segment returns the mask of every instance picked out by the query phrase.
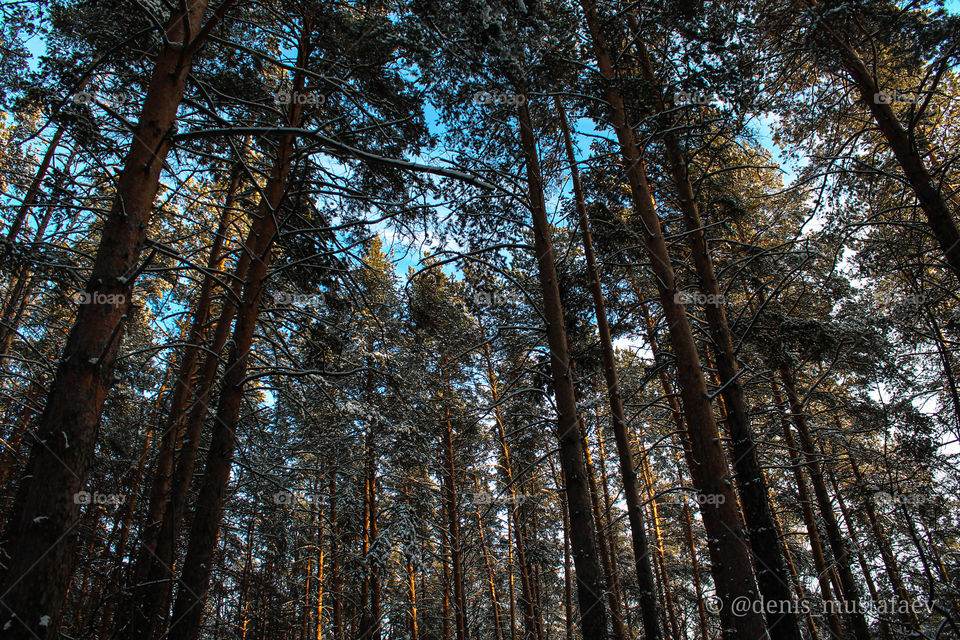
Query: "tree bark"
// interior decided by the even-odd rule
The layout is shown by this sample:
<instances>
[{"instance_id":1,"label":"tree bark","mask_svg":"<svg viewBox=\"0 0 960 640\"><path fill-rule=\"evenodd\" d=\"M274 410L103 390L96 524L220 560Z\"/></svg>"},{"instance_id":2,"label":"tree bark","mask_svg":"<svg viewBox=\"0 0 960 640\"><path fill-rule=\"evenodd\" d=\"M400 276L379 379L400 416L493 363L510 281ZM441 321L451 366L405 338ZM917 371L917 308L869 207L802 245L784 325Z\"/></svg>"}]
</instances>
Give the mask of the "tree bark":
<instances>
[{"instance_id":1,"label":"tree bark","mask_svg":"<svg viewBox=\"0 0 960 640\"><path fill-rule=\"evenodd\" d=\"M543 193L543 187L535 135L528 107L525 99L518 107L521 144L526 165L530 208L533 216L534 240L540 286L542 291L557 409L557 434L570 522L580 615L581 631L584 637L599 640L607 637L607 612L603 600L604 586L595 542L596 536L591 515L591 504L577 424L577 412L574 387L567 348L567 340L556 269ZM527 97L526 87L518 87L522 96Z\"/></svg>"},{"instance_id":2,"label":"tree bark","mask_svg":"<svg viewBox=\"0 0 960 640\"><path fill-rule=\"evenodd\" d=\"M620 146L632 197L633 210L639 226L657 285L660 301L668 323L691 447L691 468L694 485L702 495L709 498L701 511L707 533L712 562L711 567L721 604L720 614L725 638L743 637L762 638L767 630L762 616L751 611L741 616L732 615L733 601L742 597L752 602L756 599L757 587L752 568L752 563L736 496L729 481L729 469L720 441L719 432L703 375L699 356L685 308L678 302L674 271L642 163L642 158L627 119L623 99L613 82L616 78L594 4L581 0L599 69L606 80L606 100L612 110L612 124Z\"/></svg>"},{"instance_id":3,"label":"tree bark","mask_svg":"<svg viewBox=\"0 0 960 640\"><path fill-rule=\"evenodd\" d=\"M8 232L6 237L8 248L13 245L31 208L36 204L41 187L54 157L65 129L64 125L60 124L57 128L47 147L43 157L34 176Z\"/></svg>"},{"instance_id":4,"label":"tree bark","mask_svg":"<svg viewBox=\"0 0 960 640\"><path fill-rule=\"evenodd\" d=\"M252 258L244 286L216 413L213 434L197 499L188 547L173 612L173 623L168 634L172 640L196 640L202 622L203 606L208 590L213 558L237 436L238 419L243 398L248 359L254 336L261 299L278 229L277 214L286 193L287 179L293 163L294 134L283 134L279 141L273 169L252 227L249 245L252 249ZM307 63L313 35L311 18L308 14L304 19L298 53L297 69L303 70ZM292 129L300 125L303 106L294 101L287 115L287 121ZM294 91L303 92L305 83L303 71L296 71L293 83Z\"/></svg>"},{"instance_id":5,"label":"tree bark","mask_svg":"<svg viewBox=\"0 0 960 640\"><path fill-rule=\"evenodd\" d=\"M584 420L581 414L578 420L579 429L584 453L584 460L591 500L594 525L597 532L597 546L605 581L608 586L606 591L607 601L610 608L611 628L614 640L627 640L627 633L620 604L616 591L613 587L615 567L611 557L609 537L604 526L596 477Z\"/></svg>"},{"instance_id":6,"label":"tree bark","mask_svg":"<svg viewBox=\"0 0 960 640\"><path fill-rule=\"evenodd\" d=\"M223 249L240 182L243 161L240 157L232 169L216 232L213 237L206 265L206 271L194 306L192 323L187 335L171 396L170 407L162 429L161 445L153 469L154 477L145 527L141 537L141 544L147 554L154 552L170 490L174 463L175 445L181 440L187 404L195 379L200 351L209 317L216 275L221 270L223 262Z\"/></svg>"},{"instance_id":7,"label":"tree bark","mask_svg":"<svg viewBox=\"0 0 960 640\"><path fill-rule=\"evenodd\" d=\"M955 218L956 212L952 211L944 194L936 187L914 135L905 128L889 103L875 98L882 90L859 53L839 31L831 26L828 18L821 20L840 57L840 63L858 90L863 104L872 116L892 152L926 217L927 224L943 255L946 263L960 280L960 235ZM820 8L817 0L804 0L803 4L811 8Z\"/></svg>"},{"instance_id":8,"label":"tree bark","mask_svg":"<svg viewBox=\"0 0 960 640\"><path fill-rule=\"evenodd\" d=\"M186 36L200 32L208 0L196 0L184 16L178 4L165 28L165 42L158 55L137 126L118 182L117 195L104 227L86 292L103 300L122 302L96 302L81 305L65 346L39 427L39 443L34 446L16 498L14 521L6 529L3 547L11 556L0 584L5 606L0 623L8 638L28 640L56 637L56 625L74 563L75 531L78 521L75 495L86 483L93 461L97 427L107 392L114 382L113 371L121 336L132 305L132 293L162 167L170 146L169 134L182 98L192 56L200 42L185 42Z\"/></svg>"},{"instance_id":9,"label":"tree bark","mask_svg":"<svg viewBox=\"0 0 960 640\"><path fill-rule=\"evenodd\" d=\"M444 488L445 495L444 499L447 522L452 573L454 616L457 640L467 640L466 607L461 552L461 545L455 462L453 438L453 428L448 408L444 421L444 428L442 444L442 459L445 465L444 472L447 476Z\"/></svg>"},{"instance_id":10,"label":"tree bark","mask_svg":"<svg viewBox=\"0 0 960 640\"><path fill-rule=\"evenodd\" d=\"M849 554L828 494L822 471L796 388L793 374L786 364L780 364L779 372L789 404L791 416L799 437L800 447L804 455L808 471L833 555L842 590L842 596L845 602L844 608L854 636L858 640L870 640L869 628L863 614L859 590L851 569Z\"/></svg>"},{"instance_id":11,"label":"tree bark","mask_svg":"<svg viewBox=\"0 0 960 640\"><path fill-rule=\"evenodd\" d=\"M662 88L643 40L638 37L635 44L643 74L656 96L654 107L664 120L662 136L668 165L675 185L688 243L699 282L699 286L707 301L703 306L712 342L720 385L720 392L726 411L726 423L730 436L740 501L747 526L758 586L764 602L779 603L766 614L768 628L785 640L802 640L799 618L794 611L788 575L771 513L768 488L759 462L740 376L736 352L710 250L703 227L694 189L690 180L686 158L661 95Z\"/></svg>"},{"instance_id":12,"label":"tree bark","mask_svg":"<svg viewBox=\"0 0 960 640\"><path fill-rule=\"evenodd\" d=\"M253 224L234 267L230 289L226 292L208 352L198 372L195 364L210 309L214 272L220 269L222 245L236 192L232 180L208 263L208 271L197 300L192 324L187 339L187 353L181 361L178 372L178 385L173 395L160 447L154 466L154 477L143 536L123 607L124 617L117 624L117 636L124 640L139 640L157 637L168 612L175 554L208 407L208 399L213 387L224 347L228 339L242 289L253 254ZM186 402L193 388L195 393L188 415ZM175 469L169 473L179 444Z\"/></svg>"},{"instance_id":13,"label":"tree bark","mask_svg":"<svg viewBox=\"0 0 960 640\"><path fill-rule=\"evenodd\" d=\"M613 428L631 533L641 612L645 638L652 640L660 640L662 636L658 619L654 580L637 481L637 475L631 450L608 318L593 243L584 195L565 111L559 97L554 96L555 104L558 114L571 176L588 274L602 352L604 373Z\"/></svg>"}]
</instances>

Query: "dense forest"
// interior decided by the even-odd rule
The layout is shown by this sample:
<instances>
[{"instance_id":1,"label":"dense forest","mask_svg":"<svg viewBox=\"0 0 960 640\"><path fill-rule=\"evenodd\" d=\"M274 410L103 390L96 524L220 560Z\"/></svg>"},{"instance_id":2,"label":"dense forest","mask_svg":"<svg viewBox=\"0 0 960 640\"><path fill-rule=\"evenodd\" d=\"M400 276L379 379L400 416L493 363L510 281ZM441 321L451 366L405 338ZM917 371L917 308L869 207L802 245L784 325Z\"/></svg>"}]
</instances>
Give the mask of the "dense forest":
<instances>
[{"instance_id":1,"label":"dense forest","mask_svg":"<svg viewBox=\"0 0 960 640\"><path fill-rule=\"evenodd\" d=\"M20 640L865 640L960 639L960 4L921 0L339 0L3 0L0 15L0 638Z\"/></svg>"}]
</instances>

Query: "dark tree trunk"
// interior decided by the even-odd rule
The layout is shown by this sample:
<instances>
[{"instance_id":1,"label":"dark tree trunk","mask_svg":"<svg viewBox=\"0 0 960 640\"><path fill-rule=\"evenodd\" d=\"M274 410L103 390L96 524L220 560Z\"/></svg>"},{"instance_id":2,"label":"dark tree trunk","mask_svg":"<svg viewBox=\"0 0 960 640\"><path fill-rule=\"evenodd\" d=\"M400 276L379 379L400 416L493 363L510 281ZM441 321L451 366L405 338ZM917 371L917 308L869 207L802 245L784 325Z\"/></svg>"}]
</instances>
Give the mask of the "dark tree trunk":
<instances>
[{"instance_id":1,"label":"dark tree trunk","mask_svg":"<svg viewBox=\"0 0 960 640\"><path fill-rule=\"evenodd\" d=\"M223 262L223 247L240 183L242 159L238 159L236 166L232 170L217 229L213 237L204 277L194 306L192 323L187 336L171 395L170 408L162 429L161 445L153 469L153 480L145 527L141 537L141 544L146 553L154 553L163 515L169 497L174 463L175 446L182 438L187 404L195 379L198 361L206 327L209 321L214 284Z\"/></svg>"},{"instance_id":2,"label":"dark tree trunk","mask_svg":"<svg viewBox=\"0 0 960 640\"><path fill-rule=\"evenodd\" d=\"M612 124L620 146L633 201L633 210L638 222L669 328L691 448L691 469L694 485L705 498L702 514L709 542L713 574L721 604L720 614L725 637L764 637L766 628L762 615L751 612L740 616L732 615L733 601L740 597L754 602L758 593L752 569L752 563L736 496L729 482L729 468L720 442L719 431L707 390L695 341L684 307L678 302L674 271L642 163L642 158L627 119L623 99L613 82L615 77L607 47L594 6L584 0L582 6L601 74L606 78L606 100L612 109Z\"/></svg>"},{"instance_id":3,"label":"dark tree trunk","mask_svg":"<svg viewBox=\"0 0 960 640\"><path fill-rule=\"evenodd\" d=\"M451 422L449 409L444 420L444 427L441 458L444 462L446 479L444 485L445 495L444 499L449 541L452 574L454 615L457 640L466 640L467 636L466 611L466 602L464 588L464 579L461 554L461 542L456 477L455 454L453 438L453 427Z\"/></svg>"},{"instance_id":4,"label":"dark tree trunk","mask_svg":"<svg viewBox=\"0 0 960 640\"><path fill-rule=\"evenodd\" d=\"M273 245L278 232L278 212L286 193L287 179L293 163L294 138L291 133L280 137L272 172L252 226L249 245L252 255L240 303L217 408L211 442L197 499L187 551L173 612L173 621L169 634L171 640L195 640L200 630L230 471L237 439L238 419L243 398L248 359L254 336L265 280L273 252ZM308 15L303 22L296 67L301 70L306 66L313 36L312 21ZM295 128L301 124L302 106L294 101L287 115L288 126ZM296 71L293 83L294 91L300 93L304 90L304 72Z\"/></svg>"},{"instance_id":5,"label":"dark tree trunk","mask_svg":"<svg viewBox=\"0 0 960 640\"><path fill-rule=\"evenodd\" d=\"M154 478L145 529L123 607L124 616L117 624L117 636L126 640L138 640L157 637L164 623L169 607L173 564L204 423L207 414L208 402L220 363L220 357L229 336L242 286L249 268L253 251L252 228L233 270L230 290L226 292L208 352L198 372L194 375L195 365L182 360L178 376L188 376L182 396L174 395L155 465ZM187 344L198 347L203 333L199 318L208 316L211 292L205 286L214 281L212 270L206 278L194 311L194 317ZM223 223L228 221L232 204L229 191L217 235L225 235ZM188 389L196 388L192 407L184 419ZM179 453L172 475L169 470L179 444ZM213 264L213 252L207 266Z\"/></svg>"},{"instance_id":6,"label":"dark tree trunk","mask_svg":"<svg viewBox=\"0 0 960 640\"><path fill-rule=\"evenodd\" d=\"M779 373L786 393L791 415L799 437L799 443L804 456L829 543L832 550L845 604L844 608L855 638L859 640L870 640L869 628L862 612L859 589L851 569L849 554L828 494L821 467L796 388L793 373L786 364L779 366Z\"/></svg>"},{"instance_id":7,"label":"dark tree trunk","mask_svg":"<svg viewBox=\"0 0 960 640\"><path fill-rule=\"evenodd\" d=\"M65 346L38 430L39 442L35 445L19 488L11 522L5 532L4 548L10 556L0 587L5 605L0 622L7 638L30 640L55 637L59 614L73 568L78 512L75 496L85 485L92 465L97 427L108 389L114 384L114 362L132 303L133 288L164 161L170 147L169 133L174 123L197 42L183 42L188 34L199 34L208 0L196 0L185 16L178 7L166 27L165 42L158 55L137 126L119 178L116 197L104 228L86 292L97 298L81 306Z\"/></svg>"},{"instance_id":8,"label":"dark tree trunk","mask_svg":"<svg viewBox=\"0 0 960 640\"><path fill-rule=\"evenodd\" d=\"M591 515L591 503L578 430L574 383L570 366L563 312L545 204L536 139L528 107L525 100L519 107L520 138L526 165L530 205L533 218L535 251L538 265L538 275L544 301L544 310L558 415L557 435L569 515L582 633L584 637L599 640L608 637L606 608L603 601L605 589L595 541L596 536ZM527 97L525 88L519 87L521 96Z\"/></svg>"},{"instance_id":9,"label":"dark tree trunk","mask_svg":"<svg viewBox=\"0 0 960 640\"><path fill-rule=\"evenodd\" d=\"M604 371L613 428L631 533L641 612L645 637L649 640L658 640L662 637L658 618L654 579L645 529L636 473L623 405L610 330L585 202L584 194L577 165L565 111L559 97L555 97L555 103L558 113L571 175L579 221L602 353Z\"/></svg>"},{"instance_id":10,"label":"dark tree trunk","mask_svg":"<svg viewBox=\"0 0 960 640\"><path fill-rule=\"evenodd\" d=\"M801 640L800 622L789 603L793 602L776 528L773 523L767 485L758 458L743 389L740 380L736 352L710 250L701 220L695 192L689 176L685 155L675 131L673 119L665 114L667 110L660 96L662 89L643 41L638 38L635 44L645 78L656 95L655 108L663 119L663 138L667 162L677 190L678 200L701 292L705 295L707 302L703 305L715 356L722 398L724 403L741 504L748 531L758 585L763 600L783 604L767 611L768 628L784 640Z\"/></svg>"},{"instance_id":11,"label":"dark tree trunk","mask_svg":"<svg viewBox=\"0 0 960 640\"><path fill-rule=\"evenodd\" d=\"M33 178L8 232L6 240L9 246L15 243L27 215L37 201L41 187L54 157L65 129L64 125L58 125Z\"/></svg>"}]
</instances>

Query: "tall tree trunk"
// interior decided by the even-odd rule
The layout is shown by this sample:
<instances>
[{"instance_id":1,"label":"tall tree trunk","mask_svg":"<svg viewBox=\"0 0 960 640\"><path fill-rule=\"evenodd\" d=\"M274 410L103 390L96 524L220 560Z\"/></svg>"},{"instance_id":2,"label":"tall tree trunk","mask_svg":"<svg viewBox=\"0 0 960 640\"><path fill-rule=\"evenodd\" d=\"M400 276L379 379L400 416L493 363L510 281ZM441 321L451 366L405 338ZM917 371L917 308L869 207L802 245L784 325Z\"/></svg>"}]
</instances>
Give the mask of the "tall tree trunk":
<instances>
[{"instance_id":1,"label":"tall tree trunk","mask_svg":"<svg viewBox=\"0 0 960 640\"><path fill-rule=\"evenodd\" d=\"M597 532L597 546L605 581L608 586L606 593L607 601L610 608L610 612L612 635L614 640L625 640L628 638L622 611L616 590L613 588L615 567L611 558L609 537L605 528L601 509L599 493L597 485L596 474L593 463L584 419L581 413L578 422L585 459L584 460L591 500L594 525Z\"/></svg>"},{"instance_id":2,"label":"tall tree trunk","mask_svg":"<svg viewBox=\"0 0 960 640\"><path fill-rule=\"evenodd\" d=\"M859 590L851 569L849 554L828 494L821 467L796 388L793 373L786 364L780 364L779 372L789 404L791 416L799 437L800 447L804 455L808 471L833 555L842 590L842 596L845 602L844 610L848 615L854 637L858 640L870 640L869 628L863 614Z\"/></svg>"},{"instance_id":3,"label":"tall tree trunk","mask_svg":"<svg viewBox=\"0 0 960 640\"><path fill-rule=\"evenodd\" d=\"M794 589L801 604L801 611L806 607L805 618L805 622L809 640L815 640L820 637L818 632L816 623L813 616L813 611L809 607L809 598L803 584L800 579L796 566L793 560L792 555L786 540L783 527L777 515L775 510L773 514L774 523L777 529L779 537L783 542L783 554L785 562L790 573L790 576Z\"/></svg>"},{"instance_id":4,"label":"tall tree trunk","mask_svg":"<svg viewBox=\"0 0 960 640\"><path fill-rule=\"evenodd\" d=\"M448 531L452 576L454 615L457 640L467 640L466 607L461 551L461 544L455 461L455 453L453 441L453 428L449 409L447 409L444 421L442 456L445 466L444 500Z\"/></svg>"},{"instance_id":5,"label":"tall tree trunk","mask_svg":"<svg viewBox=\"0 0 960 640\"><path fill-rule=\"evenodd\" d=\"M860 501L860 513L866 516L867 523L884 565L885 571L894 593L901 602L909 604L910 610L904 618L909 627L916 628L919 622L913 608L914 600L907 590L902 578L898 563L891 547L889 538L877 513L873 501L869 498ZM852 453L848 451L846 457L857 483L862 490L865 486L864 477Z\"/></svg>"},{"instance_id":6,"label":"tall tree trunk","mask_svg":"<svg viewBox=\"0 0 960 640\"><path fill-rule=\"evenodd\" d=\"M557 434L570 522L582 635L587 638L600 640L607 637L607 613L603 600L604 586L595 542L596 536L591 515L591 504L577 424L577 410L557 274L546 211L536 139L528 107L525 99L518 107L521 143L526 166L530 206L533 218L535 251L538 265L538 276L542 292L557 410ZM527 97L526 87L519 87L521 96Z\"/></svg>"},{"instance_id":7,"label":"tall tree trunk","mask_svg":"<svg viewBox=\"0 0 960 640\"><path fill-rule=\"evenodd\" d=\"M687 162L673 122L661 97L662 88L643 40L638 37L635 42L641 69L655 96L654 107L663 119L664 132L662 136L668 165L675 185L688 243L699 282L699 287L707 302L703 306L712 342L720 385L720 392L726 411L726 423L730 437L740 501L747 526L760 595L764 601L778 603L777 607L768 608L766 617L769 629L785 640L801 640L799 617L794 611L789 579L772 517L768 487L759 462L742 385L740 381L736 352L710 250L703 227L694 189L689 176Z\"/></svg>"},{"instance_id":8,"label":"tall tree trunk","mask_svg":"<svg viewBox=\"0 0 960 640\"><path fill-rule=\"evenodd\" d=\"M566 510L562 510L562 518L564 542L564 589L563 596L564 618L564 634L565 640L574 640L573 607L573 598L569 525L569 518Z\"/></svg>"},{"instance_id":9,"label":"tall tree trunk","mask_svg":"<svg viewBox=\"0 0 960 640\"><path fill-rule=\"evenodd\" d=\"M611 497L606 462L606 454L603 439L602 420L598 411L597 448L600 462L599 469L599 485L602 491L603 505L602 526L610 543L610 552L613 568L611 576L610 588L618 604L625 602L618 569L619 563L617 548L618 531L617 522L612 518L613 501ZM634 636L627 627L628 638Z\"/></svg>"},{"instance_id":10,"label":"tall tree trunk","mask_svg":"<svg viewBox=\"0 0 960 640\"><path fill-rule=\"evenodd\" d=\"M822 600L830 611L825 611L831 635L838 640L844 637L843 632L834 602L833 590L830 584L830 572L827 564L814 513L812 500L803 473L803 464L800 459L789 421L786 419L788 408L782 397L778 386L771 384L775 402L782 412L784 417L782 424L785 445L790 459L790 464L796 483L798 500L813 558Z\"/></svg>"},{"instance_id":11,"label":"tall tree trunk","mask_svg":"<svg viewBox=\"0 0 960 640\"><path fill-rule=\"evenodd\" d=\"M440 528L440 539L442 574L442 636L443 640L451 640L450 609L451 600L450 591L451 584L450 571L450 559L449 530L444 522ZM441 478L441 492L445 494L446 473ZM446 511L445 506L441 506L441 511ZM447 502L444 498L443 503Z\"/></svg>"},{"instance_id":12,"label":"tall tree trunk","mask_svg":"<svg viewBox=\"0 0 960 640\"><path fill-rule=\"evenodd\" d=\"M26 262L17 266L15 281L9 292L0 321L0 359L9 353L25 312L33 295L34 290L40 279L39 274L35 276L30 263ZM33 236L33 244L36 245L42 242L53 213L68 172L79 149L79 145L74 145L64 165L64 169L52 190L54 201L48 204ZM36 193L32 200L36 201Z\"/></svg>"},{"instance_id":13,"label":"tall tree trunk","mask_svg":"<svg viewBox=\"0 0 960 640\"><path fill-rule=\"evenodd\" d=\"M339 516L338 507L336 473L330 473L328 495L330 514L330 556L331 560L330 567L330 593L332 601L331 608L333 638L345 638L344 631L342 599L343 589L342 574L340 568L340 548L338 520Z\"/></svg>"},{"instance_id":14,"label":"tall tree trunk","mask_svg":"<svg viewBox=\"0 0 960 640\"><path fill-rule=\"evenodd\" d=\"M133 290L161 170L170 147L170 133L182 97L193 54L205 32L200 30L208 0L195 0L185 14L178 4L165 28L165 36L117 187L117 194L104 228L86 292L92 295L92 303L81 305L61 358L39 427L39 443L35 445L18 491L12 521L5 531L3 547L10 555L0 586L5 606L0 619L7 638L29 640L56 637L56 623L74 565L77 517L75 495L85 485L92 465L97 427L107 392L114 382L113 371L121 336L131 308Z\"/></svg>"},{"instance_id":15,"label":"tall tree trunk","mask_svg":"<svg viewBox=\"0 0 960 640\"><path fill-rule=\"evenodd\" d=\"M679 628L674 597L674 591L666 564L666 556L659 510L659 506L656 494L656 483L649 464L649 457L644 456L640 462L641 476L646 487L646 501L649 507L654 536L654 554L659 570L665 607L666 620L670 627L672 637L679 638Z\"/></svg>"},{"instance_id":16,"label":"tall tree trunk","mask_svg":"<svg viewBox=\"0 0 960 640\"><path fill-rule=\"evenodd\" d=\"M829 16L818 22L824 26L840 57L840 63L858 90L862 103L870 113L891 150L927 219L927 224L943 255L946 263L960 280L960 231L957 226L956 211L951 211L947 198L936 185L923 158L923 153L913 132L905 128L889 103L876 98L882 89L858 52L843 34L831 25ZM820 3L816 0L803 0L802 4L813 9L820 9Z\"/></svg>"},{"instance_id":17,"label":"tall tree trunk","mask_svg":"<svg viewBox=\"0 0 960 640\"><path fill-rule=\"evenodd\" d=\"M602 352L604 373L613 428L631 533L641 612L645 637L651 640L659 640L662 636L658 620L654 581L637 482L637 475L630 445L609 324L586 208L585 199L565 111L559 97L555 96L555 104L558 114L573 186L588 274Z\"/></svg>"},{"instance_id":18,"label":"tall tree trunk","mask_svg":"<svg viewBox=\"0 0 960 640\"><path fill-rule=\"evenodd\" d=\"M172 370L168 367L164 375L163 381L156 395L152 414L149 420L146 436L135 466L129 470L123 484L128 490L128 497L119 513L115 528L119 533L119 538L114 551L114 565L111 571L110 585L122 585L122 575L131 525L138 501L139 492L158 421L162 402ZM113 628L113 617L120 594L106 600L102 617L101 639L107 640Z\"/></svg>"},{"instance_id":19,"label":"tall tree trunk","mask_svg":"<svg viewBox=\"0 0 960 640\"><path fill-rule=\"evenodd\" d=\"M256 518L252 513L247 522L246 541L246 550L240 585L240 590L238 602L238 608L240 616L240 640L246 640L249 623L249 595L252 577L252 558L254 538L254 529Z\"/></svg>"},{"instance_id":20,"label":"tall tree trunk","mask_svg":"<svg viewBox=\"0 0 960 640\"><path fill-rule=\"evenodd\" d=\"M656 283L662 308L667 319L690 441L691 467L694 484L698 491L709 498L701 511L707 533L712 563L711 567L721 604L720 614L725 638L743 637L762 638L766 632L763 616L752 611L740 616L732 615L733 601L739 598L752 602L756 600L757 591L748 544L744 534L744 524L739 512L736 495L729 481L729 468L721 445L719 432L703 375L694 337L684 307L678 302L675 278L668 251L632 129L628 124L624 102L614 83L616 77L594 4L581 0L599 69L606 80L606 100L612 109L612 124L620 146L632 197L633 210L639 224Z\"/></svg>"},{"instance_id":21,"label":"tall tree trunk","mask_svg":"<svg viewBox=\"0 0 960 640\"><path fill-rule=\"evenodd\" d=\"M508 563L508 594L510 602L510 620L511 640L517 640L516 611L515 580L514 562L513 557L514 520L513 516L514 510L512 509L507 511L507 541ZM564 517L566 523L566 514Z\"/></svg>"},{"instance_id":22,"label":"tall tree trunk","mask_svg":"<svg viewBox=\"0 0 960 640\"><path fill-rule=\"evenodd\" d=\"M825 464L826 471L843 520L846 525L850 541L855 551L870 597L875 604L880 605L880 596L869 565L864 555L855 524L850 514L842 495L838 481L831 465ZM878 616L881 637L885 640L892 640L892 631L889 618L887 618L885 612L880 610Z\"/></svg>"},{"instance_id":23,"label":"tall tree trunk","mask_svg":"<svg viewBox=\"0 0 960 640\"><path fill-rule=\"evenodd\" d=\"M660 367L658 375L666 402L682 449L687 455L677 454L678 479L683 477L681 458L686 460L688 473L690 473L691 457L689 453L690 448L682 413L677 397L666 368ZM684 517L686 541L691 558L697 601L699 630L703 638L709 637L704 596L699 563L693 532L691 513L688 502L684 500L681 507ZM662 356L654 325L646 303L641 303L640 308L648 344L655 361L659 361ZM638 298L642 300L640 289L635 279L631 278L631 285ZM647 500L653 502L653 488L647 480Z\"/></svg>"},{"instance_id":24,"label":"tall tree trunk","mask_svg":"<svg viewBox=\"0 0 960 640\"><path fill-rule=\"evenodd\" d=\"M15 243L24 222L31 208L36 204L42 184L51 165L66 127L60 123L47 146L43 157L18 209L17 214L12 223L6 238L8 246L5 251Z\"/></svg>"},{"instance_id":25,"label":"tall tree trunk","mask_svg":"<svg viewBox=\"0 0 960 640\"><path fill-rule=\"evenodd\" d=\"M701 638L709 638L708 628L701 576L700 564L693 532L691 512L688 504L685 500L682 505L684 532L693 571L693 580L697 599L698 629ZM678 477L682 478L682 467L678 456L677 465ZM812 636L811 640L816 640L816 636Z\"/></svg>"},{"instance_id":26,"label":"tall tree trunk","mask_svg":"<svg viewBox=\"0 0 960 640\"><path fill-rule=\"evenodd\" d=\"M479 541L486 571L488 588L494 620L494 624L495 640L504 640L503 636L500 607L496 583L494 562L487 544L484 525L479 504L475 505L475 513L477 521ZM478 478L474 488L480 489L479 478Z\"/></svg>"},{"instance_id":27,"label":"tall tree trunk","mask_svg":"<svg viewBox=\"0 0 960 640\"><path fill-rule=\"evenodd\" d=\"M376 474L372 428L368 428L365 438L364 509L364 536L363 541L364 583L365 605L362 609L358 636L359 640L379 640L381 633L380 592L378 570L378 562L371 554L376 543L377 535Z\"/></svg>"},{"instance_id":28,"label":"tall tree trunk","mask_svg":"<svg viewBox=\"0 0 960 640\"><path fill-rule=\"evenodd\" d=\"M317 573L315 582L317 586L316 604L316 622L315 633L312 640L322 640L323 632L324 613L325 573L325 563L326 557L324 551L324 515L322 505L317 513L315 540ZM318 480L314 482L314 494L319 495L320 489Z\"/></svg>"},{"instance_id":29,"label":"tall tree trunk","mask_svg":"<svg viewBox=\"0 0 960 640\"><path fill-rule=\"evenodd\" d=\"M537 615L534 609L534 600L526 550L526 541L521 521L519 505L520 499L517 494L510 451L500 405L500 397L497 379L490 352L489 344L484 344L484 350L488 382L490 389L498 440L503 458L502 467L506 476L506 482L510 503L508 512L508 551L510 555L510 573L509 578L511 622L511 640L516 640L516 602L514 590L514 567L512 551L515 545L521 576L521 600L524 607L525 635L526 640L540 640L539 626L536 622Z\"/></svg>"},{"instance_id":30,"label":"tall tree trunk","mask_svg":"<svg viewBox=\"0 0 960 640\"><path fill-rule=\"evenodd\" d=\"M241 178L243 158L239 158L232 169L216 232L213 236L203 280L194 305L192 324L186 338L170 400L170 407L162 431L161 445L153 469L154 481L151 491L146 524L140 540L145 554L151 554L155 551L164 511L168 502L174 464L174 448L181 440L187 405L197 371L197 366L206 326L208 325L214 285L223 263L223 250Z\"/></svg>"},{"instance_id":31,"label":"tall tree trunk","mask_svg":"<svg viewBox=\"0 0 960 640\"><path fill-rule=\"evenodd\" d=\"M211 442L197 499L188 547L173 612L173 622L169 633L171 640L196 640L202 622L203 606L208 590L213 558L237 436L236 430L243 397L248 358L253 341L262 294L278 231L277 214L286 193L287 179L293 163L294 139L293 134L285 134L280 137L273 169L252 227L248 245L252 251L252 259L244 286L218 404ZM304 89L304 72L313 39L312 20L308 13L303 22L293 86L295 92L302 93ZM287 124L294 129L300 125L303 106L294 101L287 115Z\"/></svg>"},{"instance_id":32,"label":"tall tree trunk","mask_svg":"<svg viewBox=\"0 0 960 640\"><path fill-rule=\"evenodd\" d=\"M207 355L197 371L196 362L211 307L212 288L222 264L223 245L239 183L239 173L233 173L218 226L208 258L206 274L194 308L192 323L186 338L186 352L179 364L176 383L154 467L154 476L140 548L127 590L128 594L122 606L123 616L117 623L117 636L124 640L139 640L156 637L166 618L169 607L174 560L203 428L208 408L208 398L213 388L222 353L228 339L254 249L251 241L253 226L234 267L230 289L226 292ZM195 390L192 408L186 405L191 390ZM171 472L178 445L179 451L175 468Z\"/></svg>"}]
</instances>

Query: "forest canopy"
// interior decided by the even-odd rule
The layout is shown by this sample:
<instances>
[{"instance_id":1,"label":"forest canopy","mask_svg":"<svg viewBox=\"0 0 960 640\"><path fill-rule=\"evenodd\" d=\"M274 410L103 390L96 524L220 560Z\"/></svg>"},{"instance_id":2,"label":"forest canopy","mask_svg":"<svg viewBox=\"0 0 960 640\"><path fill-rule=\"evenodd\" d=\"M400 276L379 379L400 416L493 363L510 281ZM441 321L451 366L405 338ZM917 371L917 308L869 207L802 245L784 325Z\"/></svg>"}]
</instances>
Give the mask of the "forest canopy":
<instances>
[{"instance_id":1,"label":"forest canopy","mask_svg":"<svg viewBox=\"0 0 960 640\"><path fill-rule=\"evenodd\" d=\"M19 640L929 640L960 639L960 3L850 0L601 0L4 0L0 13L0 638Z\"/></svg>"}]
</instances>

